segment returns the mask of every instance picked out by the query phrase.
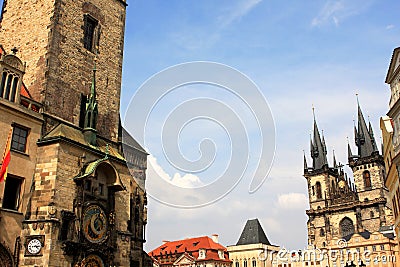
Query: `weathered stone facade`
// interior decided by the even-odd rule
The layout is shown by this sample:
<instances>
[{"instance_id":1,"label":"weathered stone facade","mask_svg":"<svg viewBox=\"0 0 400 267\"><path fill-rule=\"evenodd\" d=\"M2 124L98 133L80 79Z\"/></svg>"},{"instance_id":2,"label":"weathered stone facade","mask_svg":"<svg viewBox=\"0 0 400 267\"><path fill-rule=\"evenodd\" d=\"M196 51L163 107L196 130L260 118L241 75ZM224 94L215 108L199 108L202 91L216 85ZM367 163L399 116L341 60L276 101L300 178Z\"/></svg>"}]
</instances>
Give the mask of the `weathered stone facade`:
<instances>
[{"instance_id":1,"label":"weathered stone facade","mask_svg":"<svg viewBox=\"0 0 400 267\"><path fill-rule=\"evenodd\" d=\"M8 51L17 46L22 61L26 62L26 73L24 81L34 99L43 103L45 112L78 125L80 118L81 93L85 95L89 93L91 78L91 70L93 66L96 48L86 49L83 45L85 16L90 16L97 21L96 29L97 63L98 61L97 85L99 109L98 130L101 135L114 141L118 140L118 131L120 96L126 3L122 0L93 0L89 1L79 0L42 0L38 1L4 1L3 14L0 31L0 43ZM48 130L57 122L49 122Z\"/></svg>"},{"instance_id":2,"label":"weathered stone facade","mask_svg":"<svg viewBox=\"0 0 400 267\"><path fill-rule=\"evenodd\" d=\"M354 183L343 170L343 165L337 163L334 157L334 167L329 167L326 156L327 152L324 137L321 138L316 122L314 120L314 136L311 142L311 155L313 159L313 166L309 168L305 157L304 175L307 180L310 208L306 212L309 217L308 224L308 236L309 244L321 248L326 248L335 245L332 240L349 240L356 233L378 233L384 228L393 224L392 209L391 204L388 200L388 190L385 186L385 167L383 159L378 150L375 141L371 125L367 127L359 105L358 107L358 126L355 130L355 139L357 147L357 154L353 155L349 143L348 150L349 166L352 170ZM389 236L387 241L392 240L395 236Z\"/></svg>"},{"instance_id":3,"label":"weathered stone facade","mask_svg":"<svg viewBox=\"0 0 400 267\"><path fill-rule=\"evenodd\" d=\"M39 0L35 1L4 1L0 31L1 56L0 63L0 98L0 140L7 140L7 136L13 126L12 141L18 147L19 133L26 147L11 150L11 161L8 169L10 178L0 185L0 266L127 266L142 267L148 263L149 258L143 249L147 219L145 181L147 154L132 138L124 138L127 143L122 145L122 134L126 135L119 122L119 103L122 69L123 44L126 2L121 0L93 0L89 1L73 0ZM7 53L14 47L18 47L18 57ZM11 197L5 189L19 190ZM7 75L14 75L10 85L6 81ZM16 67L10 65L12 60L20 64ZM0 149L5 150L1 141ZM22 133L17 132L20 125Z\"/></svg>"}]
</instances>

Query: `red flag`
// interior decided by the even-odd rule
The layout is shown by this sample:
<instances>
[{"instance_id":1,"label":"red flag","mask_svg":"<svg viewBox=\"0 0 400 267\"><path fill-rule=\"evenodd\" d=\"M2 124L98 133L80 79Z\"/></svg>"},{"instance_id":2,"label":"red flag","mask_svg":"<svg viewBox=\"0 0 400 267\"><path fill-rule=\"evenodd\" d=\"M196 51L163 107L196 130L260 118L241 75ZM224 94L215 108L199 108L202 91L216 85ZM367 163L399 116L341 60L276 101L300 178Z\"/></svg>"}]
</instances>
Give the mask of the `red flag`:
<instances>
[{"instance_id":1,"label":"red flag","mask_svg":"<svg viewBox=\"0 0 400 267\"><path fill-rule=\"evenodd\" d=\"M0 171L0 183L4 181L6 179L7 175L8 166L11 158L10 147L11 149L11 142L12 128L11 128L9 133L6 145L5 150L3 157L2 163Z\"/></svg>"}]
</instances>

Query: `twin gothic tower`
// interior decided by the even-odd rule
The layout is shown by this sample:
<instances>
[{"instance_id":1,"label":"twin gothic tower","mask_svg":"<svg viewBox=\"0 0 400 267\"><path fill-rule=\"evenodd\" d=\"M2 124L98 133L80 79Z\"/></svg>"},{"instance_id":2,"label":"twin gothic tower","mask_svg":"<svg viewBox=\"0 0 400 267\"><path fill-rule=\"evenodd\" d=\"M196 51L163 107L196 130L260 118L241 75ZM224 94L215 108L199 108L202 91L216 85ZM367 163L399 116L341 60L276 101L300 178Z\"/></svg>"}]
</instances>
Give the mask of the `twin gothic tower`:
<instances>
[{"instance_id":1,"label":"twin gothic tower","mask_svg":"<svg viewBox=\"0 0 400 267\"><path fill-rule=\"evenodd\" d=\"M308 223L308 241L310 245L314 245L320 248L331 246L333 238L349 240L356 233L366 237L372 232L380 232L392 223L392 214L390 206L387 202L388 190L384 187L385 177L384 161L378 150L371 124L367 125L358 103L358 122L354 129L354 135L357 152L353 154L350 144L348 144L348 164L353 173L353 182L343 170L343 165L337 163L333 154L333 167L328 166L327 151L324 136L320 134L315 118L314 123L313 135L310 146L312 162L312 166L308 166L305 155L304 158L304 177L307 179L310 209L306 211L309 218Z\"/></svg>"}]
</instances>

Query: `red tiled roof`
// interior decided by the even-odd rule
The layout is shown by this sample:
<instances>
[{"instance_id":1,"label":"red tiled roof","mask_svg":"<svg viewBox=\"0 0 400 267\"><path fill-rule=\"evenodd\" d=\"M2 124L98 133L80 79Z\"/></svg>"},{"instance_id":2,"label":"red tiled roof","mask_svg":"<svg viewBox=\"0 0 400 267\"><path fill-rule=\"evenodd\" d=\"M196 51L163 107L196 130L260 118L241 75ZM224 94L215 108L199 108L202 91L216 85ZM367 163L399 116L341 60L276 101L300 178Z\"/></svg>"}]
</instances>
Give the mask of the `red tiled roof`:
<instances>
[{"instance_id":1,"label":"red tiled roof","mask_svg":"<svg viewBox=\"0 0 400 267\"><path fill-rule=\"evenodd\" d=\"M185 251L190 252L195 252L201 249L208 249L221 250L226 251L225 247L218 243L215 243L212 239L207 236L202 236L204 237L199 237L186 239L182 240L167 242L150 252L149 255L154 256L159 255L162 251L163 255L165 252L172 253L184 253Z\"/></svg>"},{"instance_id":2,"label":"red tiled roof","mask_svg":"<svg viewBox=\"0 0 400 267\"><path fill-rule=\"evenodd\" d=\"M32 99L33 99L25 85L22 83L21 90L21 92L20 92L22 96Z\"/></svg>"}]
</instances>

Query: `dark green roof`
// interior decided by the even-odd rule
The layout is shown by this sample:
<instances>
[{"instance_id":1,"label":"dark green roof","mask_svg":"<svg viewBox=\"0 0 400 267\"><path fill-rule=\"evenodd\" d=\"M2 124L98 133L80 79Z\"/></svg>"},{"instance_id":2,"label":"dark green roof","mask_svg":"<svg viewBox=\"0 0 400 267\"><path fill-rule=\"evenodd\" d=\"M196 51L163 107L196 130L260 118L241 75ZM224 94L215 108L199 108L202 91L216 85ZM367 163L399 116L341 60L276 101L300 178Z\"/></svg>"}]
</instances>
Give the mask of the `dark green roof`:
<instances>
[{"instance_id":1,"label":"dark green roof","mask_svg":"<svg viewBox=\"0 0 400 267\"><path fill-rule=\"evenodd\" d=\"M260 243L268 245L271 245L258 219L251 219L253 220L248 220L236 245L261 244Z\"/></svg>"}]
</instances>

